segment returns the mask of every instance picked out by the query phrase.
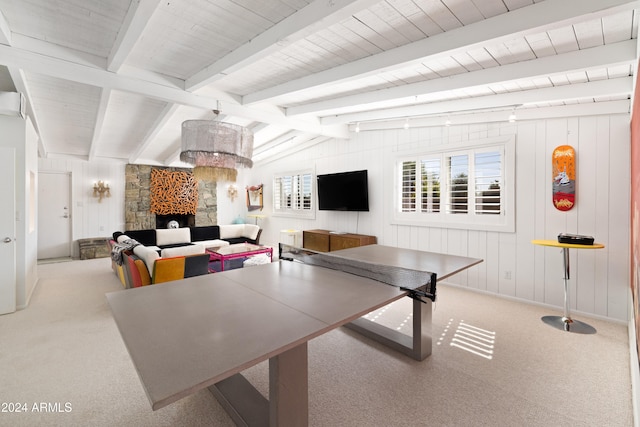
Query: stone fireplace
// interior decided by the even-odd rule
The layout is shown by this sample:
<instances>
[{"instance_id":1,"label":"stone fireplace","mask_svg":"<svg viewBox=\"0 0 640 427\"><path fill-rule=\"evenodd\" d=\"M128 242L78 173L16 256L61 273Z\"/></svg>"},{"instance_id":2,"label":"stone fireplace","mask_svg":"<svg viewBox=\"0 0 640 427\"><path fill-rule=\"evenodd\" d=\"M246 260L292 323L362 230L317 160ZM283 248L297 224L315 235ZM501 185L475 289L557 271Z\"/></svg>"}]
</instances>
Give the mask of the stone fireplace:
<instances>
[{"instance_id":1,"label":"stone fireplace","mask_svg":"<svg viewBox=\"0 0 640 427\"><path fill-rule=\"evenodd\" d=\"M135 230L159 228L166 228L169 221L174 220L178 221L181 227L189 225L202 226L217 224L217 205L216 182L198 181L198 203L195 215L174 214L166 215L157 215L151 211L151 169L160 169L168 171L181 171L190 173L191 169L160 167L145 165L134 165L130 164L126 166L125 209L125 230Z\"/></svg>"}]
</instances>

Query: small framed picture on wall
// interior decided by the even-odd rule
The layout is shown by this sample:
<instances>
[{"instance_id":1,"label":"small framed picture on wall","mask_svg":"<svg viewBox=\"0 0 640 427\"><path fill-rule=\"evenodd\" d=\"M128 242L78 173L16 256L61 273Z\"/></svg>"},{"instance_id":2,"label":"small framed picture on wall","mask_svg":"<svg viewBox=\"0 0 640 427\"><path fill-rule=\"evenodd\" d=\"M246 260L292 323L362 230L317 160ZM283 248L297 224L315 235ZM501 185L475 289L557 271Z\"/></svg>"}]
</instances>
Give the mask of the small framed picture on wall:
<instances>
[{"instance_id":1,"label":"small framed picture on wall","mask_svg":"<svg viewBox=\"0 0 640 427\"><path fill-rule=\"evenodd\" d=\"M247 207L249 211L258 210L263 210L263 184L255 186L250 186L246 187L246 199Z\"/></svg>"}]
</instances>

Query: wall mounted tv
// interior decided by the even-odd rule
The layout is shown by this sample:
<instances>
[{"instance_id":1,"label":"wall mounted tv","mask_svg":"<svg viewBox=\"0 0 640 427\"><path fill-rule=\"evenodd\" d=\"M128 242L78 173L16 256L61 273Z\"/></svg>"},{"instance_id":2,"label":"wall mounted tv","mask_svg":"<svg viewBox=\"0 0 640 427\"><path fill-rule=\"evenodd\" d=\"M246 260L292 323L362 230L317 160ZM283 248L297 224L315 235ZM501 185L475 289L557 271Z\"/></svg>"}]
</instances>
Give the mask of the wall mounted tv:
<instances>
[{"instance_id":1,"label":"wall mounted tv","mask_svg":"<svg viewBox=\"0 0 640 427\"><path fill-rule=\"evenodd\" d=\"M345 172L329 174L317 175L318 210L324 210L349 211L369 211L367 170Z\"/></svg>"}]
</instances>

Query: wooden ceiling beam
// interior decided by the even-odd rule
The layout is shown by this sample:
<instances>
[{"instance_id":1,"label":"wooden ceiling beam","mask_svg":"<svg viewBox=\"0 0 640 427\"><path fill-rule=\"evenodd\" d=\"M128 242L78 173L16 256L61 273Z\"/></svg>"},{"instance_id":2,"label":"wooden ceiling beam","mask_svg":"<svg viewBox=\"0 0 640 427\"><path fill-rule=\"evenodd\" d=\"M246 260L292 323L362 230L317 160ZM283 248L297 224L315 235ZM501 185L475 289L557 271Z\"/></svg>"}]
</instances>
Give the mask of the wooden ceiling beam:
<instances>
[{"instance_id":1,"label":"wooden ceiling beam","mask_svg":"<svg viewBox=\"0 0 640 427\"><path fill-rule=\"evenodd\" d=\"M216 108L219 101L224 101L224 113L233 116L237 116L254 121L266 122L312 133L340 138L348 138L348 130L342 126L323 126L318 119L294 119L286 117L283 112L275 107L269 110L248 107L238 104L234 97L221 91L208 91L220 97L218 99L202 96L173 87L118 74L102 69L81 65L40 54L0 44L0 64L83 84L99 87L139 94L151 98L173 103L211 110Z\"/></svg>"},{"instance_id":2,"label":"wooden ceiling beam","mask_svg":"<svg viewBox=\"0 0 640 427\"><path fill-rule=\"evenodd\" d=\"M621 78L537 89L533 89L496 95L481 96L459 100L446 101L377 110L347 114L327 116L321 120L323 124L351 123L398 118L424 117L430 115L444 115L450 113L516 106L531 104L536 104L610 96L627 96L632 93L634 77L623 77Z\"/></svg>"},{"instance_id":3,"label":"wooden ceiling beam","mask_svg":"<svg viewBox=\"0 0 640 427\"><path fill-rule=\"evenodd\" d=\"M323 136L314 136L306 134L308 135L294 136L281 144L275 146L270 150L262 152L253 156L254 165L258 163L263 164L277 160L291 155L295 153L326 141L330 138Z\"/></svg>"},{"instance_id":4,"label":"wooden ceiling beam","mask_svg":"<svg viewBox=\"0 0 640 427\"><path fill-rule=\"evenodd\" d=\"M306 135L302 132L298 131L290 131L266 143L261 145L258 147L254 148L253 155L259 155L264 152L269 151L282 144L301 136Z\"/></svg>"},{"instance_id":5,"label":"wooden ceiling beam","mask_svg":"<svg viewBox=\"0 0 640 427\"><path fill-rule=\"evenodd\" d=\"M163 160L162 164L165 165L171 165L177 163L175 162L180 162L180 156L182 149L180 145L178 148L173 151Z\"/></svg>"},{"instance_id":6,"label":"wooden ceiling beam","mask_svg":"<svg viewBox=\"0 0 640 427\"><path fill-rule=\"evenodd\" d=\"M168 103L158 116L133 155L129 159L129 163L135 163L139 161L142 153L146 150L170 119L179 108L178 104Z\"/></svg>"},{"instance_id":7,"label":"wooden ceiling beam","mask_svg":"<svg viewBox=\"0 0 640 427\"><path fill-rule=\"evenodd\" d=\"M138 40L141 36L149 21L159 4L161 0L140 0L131 2L123 23L107 60L106 69L113 72L118 72L121 68ZM108 106L111 93L111 90L103 87L101 95L88 157L91 162L94 158L98 140L104 125L104 120Z\"/></svg>"},{"instance_id":8,"label":"wooden ceiling beam","mask_svg":"<svg viewBox=\"0 0 640 427\"><path fill-rule=\"evenodd\" d=\"M583 103L548 107L530 108L523 108L515 110L517 123L526 120L542 120L552 118L590 116L595 115L628 114L630 107L630 100L625 100ZM440 127L445 126L445 121L449 119L449 126L490 123L495 122L504 122L508 120L512 110L502 110L502 111L464 112L458 114L417 117L411 118L409 122L410 128L433 127ZM359 123L359 132L397 129L402 129L406 123L406 118ZM353 133L356 129L356 123L349 126Z\"/></svg>"},{"instance_id":9,"label":"wooden ceiling beam","mask_svg":"<svg viewBox=\"0 0 640 427\"><path fill-rule=\"evenodd\" d=\"M111 89L102 89L95 120L94 124L94 128L89 150L88 158L89 162L95 159L95 153L97 149L98 142L104 123L105 116L107 111L111 94Z\"/></svg>"},{"instance_id":10,"label":"wooden ceiling beam","mask_svg":"<svg viewBox=\"0 0 640 427\"><path fill-rule=\"evenodd\" d=\"M25 100L26 104L25 113L31 120L31 122L39 138L38 143L38 151L41 157L46 157L47 152L37 116L37 115L33 107L32 98L24 73L19 67L7 66L10 77L17 92L21 93ZM2 12L0 10L0 44L11 46L13 42L12 32Z\"/></svg>"},{"instance_id":11,"label":"wooden ceiling beam","mask_svg":"<svg viewBox=\"0 0 640 427\"><path fill-rule=\"evenodd\" d=\"M373 75L383 72L406 67L423 61L446 57L491 43L495 43L551 29L569 25L578 18L583 20L594 19L612 11L636 9L638 2L633 0L547 0L458 28L429 37L339 66L245 95L242 102L246 105L273 99L283 95L325 85Z\"/></svg>"},{"instance_id":12,"label":"wooden ceiling beam","mask_svg":"<svg viewBox=\"0 0 640 427\"><path fill-rule=\"evenodd\" d=\"M282 49L287 46L306 37L307 36L341 21L360 11L378 3L380 0L315 0L306 6L255 37L186 80L185 85L186 90L194 91Z\"/></svg>"},{"instance_id":13,"label":"wooden ceiling beam","mask_svg":"<svg viewBox=\"0 0 640 427\"><path fill-rule=\"evenodd\" d=\"M122 26L118 34L107 61L107 69L110 71L118 71L127 58L146 27L148 22L160 3L160 0L140 0L136 1L132 1L126 15Z\"/></svg>"},{"instance_id":14,"label":"wooden ceiling beam","mask_svg":"<svg viewBox=\"0 0 640 427\"><path fill-rule=\"evenodd\" d=\"M424 94L432 95L442 92L476 86L483 86L523 79L531 79L546 76L570 73L575 71L598 69L625 64L635 64L636 60L637 40L634 39L613 44L600 46L562 54L524 61L462 74L384 89L377 90L286 108L286 114L290 116L313 113L323 115L338 113L343 109L361 106L368 109L375 108L376 104L394 100L403 101L407 104L420 102L420 96Z\"/></svg>"}]
</instances>

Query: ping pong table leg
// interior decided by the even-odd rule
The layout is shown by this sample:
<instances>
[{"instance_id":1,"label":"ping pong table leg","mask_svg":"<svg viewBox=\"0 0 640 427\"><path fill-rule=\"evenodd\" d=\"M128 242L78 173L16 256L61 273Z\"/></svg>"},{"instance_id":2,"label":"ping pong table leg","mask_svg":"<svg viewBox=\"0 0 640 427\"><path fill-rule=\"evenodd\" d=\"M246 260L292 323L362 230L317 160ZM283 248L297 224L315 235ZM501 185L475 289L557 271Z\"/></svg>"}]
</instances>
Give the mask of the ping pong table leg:
<instances>
[{"instance_id":1,"label":"ping pong table leg","mask_svg":"<svg viewBox=\"0 0 640 427\"><path fill-rule=\"evenodd\" d=\"M269 409L269 402L242 374L238 373L209 387L208 389L218 401L237 426L252 427L268 427Z\"/></svg>"},{"instance_id":2,"label":"ping pong table leg","mask_svg":"<svg viewBox=\"0 0 640 427\"><path fill-rule=\"evenodd\" d=\"M432 302L429 300L422 302L413 299L412 304L413 315L412 332L410 336L396 330L374 322L362 317L344 325L344 326L380 343L420 361L432 354Z\"/></svg>"},{"instance_id":3,"label":"ping pong table leg","mask_svg":"<svg viewBox=\"0 0 640 427\"><path fill-rule=\"evenodd\" d=\"M431 355L432 351L432 302L428 301L424 303L414 299L413 304L413 352L412 357L417 360L422 360Z\"/></svg>"},{"instance_id":4,"label":"ping pong table leg","mask_svg":"<svg viewBox=\"0 0 640 427\"><path fill-rule=\"evenodd\" d=\"M308 426L308 370L307 341L305 343L269 359L269 384L270 426Z\"/></svg>"},{"instance_id":5,"label":"ping pong table leg","mask_svg":"<svg viewBox=\"0 0 640 427\"><path fill-rule=\"evenodd\" d=\"M263 397L243 375L238 373L209 387L211 392L230 416L236 425L249 427L308 426L308 360L307 341L295 347L269 359L269 400Z\"/></svg>"}]
</instances>

